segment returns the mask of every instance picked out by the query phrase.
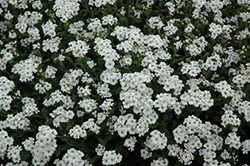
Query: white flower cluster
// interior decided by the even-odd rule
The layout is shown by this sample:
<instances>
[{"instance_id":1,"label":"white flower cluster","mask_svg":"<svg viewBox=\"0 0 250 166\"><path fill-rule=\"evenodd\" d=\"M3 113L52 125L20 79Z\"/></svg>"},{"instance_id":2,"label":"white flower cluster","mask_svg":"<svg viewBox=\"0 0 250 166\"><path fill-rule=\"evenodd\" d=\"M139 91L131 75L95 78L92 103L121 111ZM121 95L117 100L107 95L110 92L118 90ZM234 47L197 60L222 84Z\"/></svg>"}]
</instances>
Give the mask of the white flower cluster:
<instances>
[{"instance_id":1,"label":"white flower cluster","mask_svg":"<svg viewBox=\"0 0 250 166\"><path fill-rule=\"evenodd\" d=\"M53 10L54 10L57 17L59 17L62 22L66 22L70 19L71 19L78 14L78 12L80 9L80 3L79 5L80 0L70 0L72 1L64 0L56 0L54 6L53 5Z\"/></svg>"},{"instance_id":2,"label":"white flower cluster","mask_svg":"<svg viewBox=\"0 0 250 166\"><path fill-rule=\"evenodd\" d=\"M75 115L73 111L69 110L66 110L62 107L64 106L60 106L58 107L54 110L53 111L53 112L49 114L53 119L54 117L53 121L53 125L56 127L59 127L60 125L60 123L66 123L71 119L73 119L74 115Z\"/></svg>"},{"instance_id":3,"label":"white flower cluster","mask_svg":"<svg viewBox=\"0 0 250 166\"><path fill-rule=\"evenodd\" d=\"M0 112L2 108L3 110L7 111L10 110L11 107L12 97L7 94L13 90L15 86L14 82L9 80L9 79L4 76L1 76L0 79Z\"/></svg>"},{"instance_id":4,"label":"white flower cluster","mask_svg":"<svg viewBox=\"0 0 250 166\"><path fill-rule=\"evenodd\" d=\"M219 55L215 53L216 54L214 54L206 59L206 62L201 65L203 69L207 70L210 69L211 71L215 71L219 68L217 67L221 67L222 65L221 59Z\"/></svg>"},{"instance_id":5,"label":"white flower cluster","mask_svg":"<svg viewBox=\"0 0 250 166\"><path fill-rule=\"evenodd\" d=\"M222 97L226 98L229 97L233 97L235 93L233 89L232 89L230 84L228 84L228 82L224 80L222 81L221 81L218 83L214 84L214 86L216 90L217 91L221 93Z\"/></svg>"},{"instance_id":6,"label":"white flower cluster","mask_svg":"<svg viewBox=\"0 0 250 166\"><path fill-rule=\"evenodd\" d=\"M136 73L129 73L123 74L123 76L120 80L120 82L122 90L120 94L120 98L123 103L124 108L129 109L127 108L133 107L134 109L134 111L137 115L140 111L141 112L140 110L147 109L147 108L150 109L153 107L153 102L151 98L152 93L153 95L153 91L151 88L147 87L145 83L151 82L150 81L151 77L143 73L139 73L135 72ZM136 112L136 107L142 107L140 108L139 112L137 110Z\"/></svg>"},{"instance_id":7,"label":"white flower cluster","mask_svg":"<svg viewBox=\"0 0 250 166\"><path fill-rule=\"evenodd\" d=\"M90 49L89 44L88 46L86 42L81 40L76 40L78 41L73 41L69 43L70 48L69 46L66 50L66 52L68 52L72 51L74 57L83 57L87 54L89 49Z\"/></svg>"},{"instance_id":8,"label":"white flower cluster","mask_svg":"<svg viewBox=\"0 0 250 166\"><path fill-rule=\"evenodd\" d=\"M113 85L117 84L119 80L121 77L121 73L116 68L113 68L104 70L103 71L100 76L100 78L104 83ZM109 62L106 61L105 65L106 67L110 67L114 65L114 62L112 61L107 61ZM108 95L107 93L106 95Z\"/></svg>"},{"instance_id":9,"label":"white flower cluster","mask_svg":"<svg viewBox=\"0 0 250 166\"><path fill-rule=\"evenodd\" d=\"M168 108L169 109L175 109L176 104L177 102L177 98L175 97L171 97L173 96L169 93L159 93L161 94L157 94L156 97L157 98L154 102L154 107L158 108L158 112L159 111L162 113L166 112Z\"/></svg>"},{"instance_id":10,"label":"white flower cluster","mask_svg":"<svg viewBox=\"0 0 250 166\"><path fill-rule=\"evenodd\" d=\"M3 158L4 158L4 157L6 153L7 148L12 146L14 142L14 139L12 137L8 136L8 132L4 130L1 129L0 132L0 157Z\"/></svg>"},{"instance_id":11,"label":"white flower cluster","mask_svg":"<svg viewBox=\"0 0 250 166\"><path fill-rule=\"evenodd\" d=\"M81 128L79 125L75 125L74 127L69 130L69 135L74 138L76 139L83 138L87 136L87 134L86 130Z\"/></svg>"},{"instance_id":12,"label":"white flower cluster","mask_svg":"<svg viewBox=\"0 0 250 166\"><path fill-rule=\"evenodd\" d=\"M95 6L99 8L99 7L104 6L107 4L114 5L116 2L116 0L89 0L89 3L87 3L91 6Z\"/></svg>"},{"instance_id":13,"label":"white flower cluster","mask_svg":"<svg viewBox=\"0 0 250 166\"><path fill-rule=\"evenodd\" d=\"M172 36L173 35L178 31L178 27L177 27L173 24L173 20L170 20L167 24L167 26L163 27L164 32L165 30L165 35L168 36Z\"/></svg>"},{"instance_id":14,"label":"white flower cluster","mask_svg":"<svg viewBox=\"0 0 250 166\"><path fill-rule=\"evenodd\" d=\"M191 23L189 23L184 30L185 33L191 33L193 29L194 30L195 29L194 25Z\"/></svg>"},{"instance_id":15,"label":"white flower cluster","mask_svg":"<svg viewBox=\"0 0 250 166\"><path fill-rule=\"evenodd\" d=\"M48 79L49 78L53 79L53 78L57 77L55 75L57 70L58 69L53 66L48 65L45 71L44 76L44 77Z\"/></svg>"},{"instance_id":16,"label":"white flower cluster","mask_svg":"<svg viewBox=\"0 0 250 166\"><path fill-rule=\"evenodd\" d=\"M107 99L100 105L100 109L101 107L104 111L108 111L111 110L114 104L114 100L112 99Z\"/></svg>"},{"instance_id":17,"label":"white flower cluster","mask_svg":"<svg viewBox=\"0 0 250 166\"><path fill-rule=\"evenodd\" d=\"M91 69L95 66L97 65L93 60L89 60L86 62L89 68Z\"/></svg>"},{"instance_id":18,"label":"white flower cluster","mask_svg":"<svg viewBox=\"0 0 250 166\"><path fill-rule=\"evenodd\" d=\"M117 155L115 151L116 150L109 150L111 151L106 151L103 153L102 162L103 165L114 165L121 162L122 158L122 155L118 153Z\"/></svg>"},{"instance_id":19,"label":"white flower cluster","mask_svg":"<svg viewBox=\"0 0 250 166\"><path fill-rule=\"evenodd\" d=\"M0 70L2 70L2 71L6 69L6 65L9 61L13 59L16 54L17 57L18 53L17 55L15 46L16 42L13 41L5 45L5 48L1 48L0 54L2 54L2 57L0 59Z\"/></svg>"},{"instance_id":20,"label":"white flower cluster","mask_svg":"<svg viewBox=\"0 0 250 166\"><path fill-rule=\"evenodd\" d=\"M52 38L56 36L56 31L55 30L57 26L57 24L54 24L49 20L46 22L47 23L42 25L43 33L46 35L48 35Z\"/></svg>"},{"instance_id":21,"label":"white flower cluster","mask_svg":"<svg viewBox=\"0 0 250 166\"><path fill-rule=\"evenodd\" d=\"M128 149L128 150L133 151L134 151L135 145L137 141L136 137L132 136L134 137L127 138L124 142L124 146L129 148Z\"/></svg>"},{"instance_id":22,"label":"white flower cluster","mask_svg":"<svg viewBox=\"0 0 250 166\"><path fill-rule=\"evenodd\" d=\"M88 23L87 29L93 32L94 33L103 33L101 34L106 35L107 29L102 27L102 24L100 19L96 18L90 18L89 20L88 18L89 25Z\"/></svg>"},{"instance_id":23,"label":"white flower cluster","mask_svg":"<svg viewBox=\"0 0 250 166\"><path fill-rule=\"evenodd\" d=\"M55 90L57 91L52 92L50 96L50 98L46 99L43 101L43 105L47 107L54 105L55 105L55 103L63 102L63 107L67 109L69 108L73 108L74 103L71 98L71 96L65 95L64 96L60 90Z\"/></svg>"},{"instance_id":24,"label":"white flower cluster","mask_svg":"<svg viewBox=\"0 0 250 166\"><path fill-rule=\"evenodd\" d=\"M238 113L241 114L243 113L244 115L245 120L248 122L250 121L250 102L248 101L241 101L243 102L239 101L238 106L237 110L238 108Z\"/></svg>"},{"instance_id":25,"label":"white flower cluster","mask_svg":"<svg viewBox=\"0 0 250 166\"><path fill-rule=\"evenodd\" d=\"M70 71L69 71L70 73L65 73L63 78L60 81L61 90L64 92L70 93L70 90L74 88L73 87L77 85L79 82L78 78L83 75L83 71L80 69L74 69L76 70L70 69Z\"/></svg>"},{"instance_id":26,"label":"white flower cluster","mask_svg":"<svg viewBox=\"0 0 250 166\"><path fill-rule=\"evenodd\" d=\"M81 124L81 128L82 128L86 130L88 129L96 134L99 134L100 130L100 127L95 123L93 118L89 118L87 121L83 122L82 126Z\"/></svg>"},{"instance_id":27,"label":"white flower cluster","mask_svg":"<svg viewBox=\"0 0 250 166\"><path fill-rule=\"evenodd\" d=\"M150 28L155 29L155 28L160 29L164 26L164 24L161 19L160 17L151 17L148 21L149 23L148 24Z\"/></svg>"},{"instance_id":28,"label":"white flower cluster","mask_svg":"<svg viewBox=\"0 0 250 166\"><path fill-rule=\"evenodd\" d=\"M146 159L152 157L152 152L149 152L149 149L146 147L147 148L141 149L140 154L143 159Z\"/></svg>"},{"instance_id":29,"label":"white flower cluster","mask_svg":"<svg viewBox=\"0 0 250 166\"><path fill-rule=\"evenodd\" d=\"M248 153L250 150L250 139L243 141L242 144L242 148L243 154L248 154Z\"/></svg>"},{"instance_id":30,"label":"white flower cluster","mask_svg":"<svg viewBox=\"0 0 250 166\"><path fill-rule=\"evenodd\" d=\"M183 81L179 79L179 76L177 75L173 75L171 76L167 74L165 75L160 76L157 82L161 85L164 85L163 88L166 92L171 91L169 90L174 89L174 95L178 95L180 94L182 89L184 86Z\"/></svg>"},{"instance_id":31,"label":"white flower cluster","mask_svg":"<svg viewBox=\"0 0 250 166\"><path fill-rule=\"evenodd\" d=\"M15 163L19 163L21 159L20 152L22 151L22 147L18 145L16 146L8 146L8 150L6 151L8 151L7 156L9 159L12 158L12 161Z\"/></svg>"},{"instance_id":32,"label":"white flower cluster","mask_svg":"<svg viewBox=\"0 0 250 166\"><path fill-rule=\"evenodd\" d=\"M19 113L18 113L14 115L15 114L8 114L6 119L4 121L0 121L0 129L4 129L9 128L14 130L17 129L27 130L30 128L28 127L30 124L30 120L25 116L23 112Z\"/></svg>"},{"instance_id":33,"label":"white flower cluster","mask_svg":"<svg viewBox=\"0 0 250 166\"><path fill-rule=\"evenodd\" d=\"M25 33L27 29L27 27L33 27L36 23L37 25L38 21L42 19L43 15L40 13L36 11L30 12L31 11L26 11L22 16L21 13L18 17L18 22L19 23L15 24L15 28L21 33Z\"/></svg>"},{"instance_id":34,"label":"white flower cluster","mask_svg":"<svg viewBox=\"0 0 250 166\"><path fill-rule=\"evenodd\" d=\"M75 35L80 34L81 34L83 30L83 26L85 25L83 21L79 21L75 22L69 25L69 27L68 32Z\"/></svg>"},{"instance_id":35,"label":"white flower cluster","mask_svg":"<svg viewBox=\"0 0 250 166\"><path fill-rule=\"evenodd\" d=\"M209 110L210 107L214 105L214 101L215 100L211 99L211 95L209 91L202 91L198 89L193 89L195 90L189 89L188 92L184 92L180 97L181 100L184 105L188 105L186 104L192 105L196 107L200 107L202 111L206 111Z\"/></svg>"},{"instance_id":36,"label":"white flower cluster","mask_svg":"<svg viewBox=\"0 0 250 166\"><path fill-rule=\"evenodd\" d=\"M98 156L102 156L103 154L106 150L105 146L103 146L103 145L99 143L97 147L96 146L95 150Z\"/></svg>"},{"instance_id":37,"label":"white flower cluster","mask_svg":"<svg viewBox=\"0 0 250 166\"><path fill-rule=\"evenodd\" d=\"M163 6L167 6L169 11L169 14L173 16L174 14L175 9L175 5L170 1L168 2Z\"/></svg>"},{"instance_id":38,"label":"white flower cluster","mask_svg":"<svg viewBox=\"0 0 250 166\"><path fill-rule=\"evenodd\" d=\"M211 32L211 38L216 39L218 35L220 35L222 32L223 31L221 25L219 24L211 23L209 27L209 31Z\"/></svg>"},{"instance_id":39,"label":"white flower cluster","mask_svg":"<svg viewBox=\"0 0 250 166\"><path fill-rule=\"evenodd\" d=\"M222 147L223 143L223 139L217 134L222 131L221 130L217 125L213 125L209 122L202 123L202 121L198 118L196 116L192 115L193 116L188 116L184 121L184 125L180 125L176 128L175 128L173 132L174 138L177 144L169 145L168 144L169 155L178 157L179 161L180 161L186 165L187 165L191 164L194 157L193 153L197 151L198 150L200 155L203 156L204 162L210 164L215 161L216 155L216 150L220 150ZM179 144L184 144L185 150L181 149L178 145Z\"/></svg>"},{"instance_id":40,"label":"white flower cluster","mask_svg":"<svg viewBox=\"0 0 250 166\"><path fill-rule=\"evenodd\" d=\"M241 124L241 120L238 117L234 112L234 108L231 106L225 104L223 108L224 112L224 113L221 117L222 122L221 125L223 125L225 127L229 124L233 126L239 126ZM240 111L239 112L240 114Z\"/></svg>"},{"instance_id":41,"label":"white flower cluster","mask_svg":"<svg viewBox=\"0 0 250 166\"><path fill-rule=\"evenodd\" d=\"M250 36L250 32L246 27L244 30L240 31L238 35L236 37L237 40L241 40L245 39Z\"/></svg>"},{"instance_id":42,"label":"white flower cluster","mask_svg":"<svg viewBox=\"0 0 250 166\"><path fill-rule=\"evenodd\" d=\"M24 97L23 96L22 100L21 100L24 105L22 108L24 115L25 116L30 116L34 114L38 114L36 113L40 112L38 108L37 109L37 105L34 98Z\"/></svg>"},{"instance_id":43,"label":"white flower cluster","mask_svg":"<svg viewBox=\"0 0 250 166\"><path fill-rule=\"evenodd\" d=\"M102 25L108 25L108 24L112 26L117 23L118 19L112 15L106 15L108 16L104 16L102 19Z\"/></svg>"},{"instance_id":44,"label":"white flower cluster","mask_svg":"<svg viewBox=\"0 0 250 166\"><path fill-rule=\"evenodd\" d=\"M89 113L94 110L97 109L97 102L93 99L82 99L84 100L80 100L78 103L80 107L84 109L87 113Z\"/></svg>"},{"instance_id":45,"label":"white flower cluster","mask_svg":"<svg viewBox=\"0 0 250 166\"><path fill-rule=\"evenodd\" d=\"M116 121L114 125L114 131L117 131L119 136L121 137L125 137L128 133L131 134L135 134L136 130L136 120L132 114L127 114L126 116L120 115Z\"/></svg>"},{"instance_id":46,"label":"white flower cluster","mask_svg":"<svg viewBox=\"0 0 250 166\"><path fill-rule=\"evenodd\" d=\"M43 8L43 4L42 4L41 0L36 0L32 2L32 8L40 10Z\"/></svg>"},{"instance_id":47,"label":"white flower cluster","mask_svg":"<svg viewBox=\"0 0 250 166\"><path fill-rule=\"evenodd\" d=\"M42 62L42 58L34 55L30 55L28 59L19 61L19 63L15 64L12 69L12 73L16 74L20 74L20 79L18 79L22 82L25 82L30 81L34 79L34 75L33 74L37 72L37 68Z\"/></svg>"},{"instance_id":48,"label":"white flower cluster","mask_svg":"<svg viewBox=\"0 0 250 166\"><path fill-rule=\"evenodd\" d=\"M40 79L39 82L40 83L35 84L35 88L34 86L35 90L39 91L39 93L43 94L49 90L52 89L52 84L48 82L46 82Z\"/></svg>"},{"instance_id":49,"label":"white flower cluster","mask_svg":"<svg viewBox=\"0 0 250 166\"><path fill-rule=\"evenodd\" d=\"M163 150L167 145L167 136L166 138L165 133L161 133L161 132L157 130L154 130L150 132L150 136L152 136L146 140L145 145L153 151L154 150L159 150L159 149Z\"/></svg>"},{"instance_id":50,"label":"white flower cluster","mask_svg":"<svg viewBox=\"0 0 250 166\"><path fill-rule=\"evenodd\" d=\"M224 66L228 67L232 64L230 63L235 63L235 64L239 62L240 60L240 55L236 52L235 52L233 47L228 47L227 50L224 51L225 54L228 55L227 59L223 60L225 61L223 62L227 64Z\"/></svg>"},{"instance_id":51,"label":"white flower cluster","mask_svg":"<svg viewBox=\"0 0 250 166\"><path fill-rule=\"evenodd\" d=\"M83 151L77 150L74 148L70 148L69 150L68 148L66 155L65 153L63 157L62 156L62 160L56 159L53 164L56 164L56 166L66 165L75 166L92 166L92 164L90 164L87 160L83 160L82 158L84 155Z\"/></svg>"},{"instance_id":52,"label":"white flower cluster","mask_svg":"<svg viewBox=\"0 0 250 166\"><path fill-rule=\"evenodd\" d=\"M153 161L150 166L168 166L169 164L168 159L164 158L165 159L161 158L156 159L158 160L153 160Z\"/></svg>"},{"instance_id":53,"label":"white flower cluster","mask_svg":"<svg viewBox=\"0 0 250 166\"><path fill-rule=\"evenodd\" d=\"M238 88L242 88L244 87L246 83L250 83L250 63L245 64L246 66L247 67L241 66L242 69L238 72L240 73L234 73L235 76L233 77L232 81Z\"/></svg>"},{"instance_id":54,"label":"white flower cluster","mask_svg":"<svg viewBox=\"0 0 250 166\"><path fill-rule=\"evenodd\" d=\"M237 133L233 131L234 132L229 133L225 140L225 144L230 145L228 146L232 147L236 149L239 149L241 146L240 136L237 136Z\"/></svg>"},{"instance_id":55,"label":"white flower cluster","mask_svg":"<svg viewBox=\"0 0 250 166\"><path fill-rule=\"evenodd\" d=\"M27 46L31 43L35 43L34 42L39 40L41 39L39 31L40 30L36 27L30 27L32 28L28 28L27 33L28 31L29 37L27 38L21 39L21 42L23 46Z\"/></svg>"},{"instance_id":56,"label":"white flower cluster","mask_svg":"<svg viewBox=\"0 0 250 166\"><path fill-rule=\"evenodd\" d=\"M61 40L62 39L58 37L54 37L54 38L43 40L43 44L42 42L43 47L44 48L42 48L44 52L47 52L48 50L52 53L54 53L58 51L59 49L59 45Z\"/></svg>"},{"instance_id":57,"label":"white flower cluster","mask_svg":"<svg viewBox=\"0 0 250 166\"><path fill-rule=\"evenodd\" d=\"M115 62L113 61L117 61L119 58L120 57L116 50L112 48L111 41L108 39L106 39L104 40L98 37L96 38L95 39L95 44L96 44L94 48L98 53L99 54L102 56L105 61L105 67L108 69L114 69Z\"/></svg>"},{"instance_id":58,"label":"white flower cluster","mask_svg":"<svg viewBox=\"0 0 250 166\"><path fill-rule=\"evenodd\" d=\"M102 84L98 83L97 87L97 91L98 95L99 95L103 98L111 97L112 95L110 92L109 84L108 83L104 83Z\"/></svg>"},{"instance_id":59,"label":"white flower cluster","mask_svg":"<svg viewBox=\"0 0 250 166\"><path fill-rule=\"evenodd\" d=\"M22 103L25 105L22 108L23 112L20 112L14 115L15 114L8 114L6 119L4 121L0 121L0 129L7 129L5 128L15 129L13 130L17 129L26 130L24 131L31 129L29 128L30 122L31 121L27 118L29 117L36 113L40 112L39 111L36 104L34 99L33 98L25 97L22 99Z\"/></svg>"},{"instance_id":60,"label":"white flower cluster","mask_svg":"<svg viewBox=\"0 0 250 166\"><path fill-rule=\"evenodd\" d=\"M185 63L182 61L181 65L182 63L181 71L183 74L187 74L187 72L190 76L195 77L201 72L201 66L198 61L192 61L188 63Z\"/></svg>"},{"instance_id":61,"label":"white flower cluster","mask_svg":"<svg viewBox=\"0 0 250 166\"><path fill-rule=\"evenodd\" d=\"M128 30L128 28L126 27L120 26L116 26L114 30L111 34L111 36L116 36L116 38L120 41L124 40L126 36L126 34Z\"/></svg>"},{"instance_id":62,"label":"white flower cluster","mask_svg":"<svg viewBox=\"0 0 250 166\"><path fill-rule=\"evenodd\" d=\"M85 87L78 86L77 89L78 96L81 97L86 96L84 97L91 95L91 90L89 86L90 85L86 85Z\"/></svg>"},{"instance_id":63,"label":"white flower cluster","mask_svg":"<svg viewBox=\"0 0 250 166\"><path fill-rule=\"evenodd\" d=\"M186 48L187 52L188 50L191 56L196 56L202 53L202 50L203 52L205 48L208 44L208 42L206 41L204 36L202 36L198 38L193 40L191 45L190 43Z\"/></svg>"},{"instance_id":64,"label":"white flower cluster","mask_svg":"<svg viewBox=\"0 0 250 166\"><path fill-rule=\"evenodd\" d=\"M149 47L160 48L165 47L166 45L165 41L162 39L161 38L159 35L146 35L143 37L147 40L144 40L144 43L147 44L145 45Z\"/></svg>"},{"instance_id":65,"label":"white flower cluster","mask_svg":"<svg viewBox=\"0 0 250 166\"><path fill-rule=\"evenodd\" d=\"M45 165L50 159L56 149L57 146L56 141L57 131L54 129L52 129L48 126L46 125L42 125L38 127L38 132L36 135L36 142L34 138L30 137L23 142L22 143L25 149L33 154L32 164L36 166L37 165Z\"/></svg>"},{"instance_id":66,"label":"white flower cluster","mask_svg":"<svg viewBox=\"0 0 250 166\"><path fill-rule=\"evenodd\" d=\"M121 66L122 67L127 65L128 66L130 66L132 64L132 60L131 55L125 55L127 56L123 56L120 60L119 62Z\"/></svg>"}]
</instances>

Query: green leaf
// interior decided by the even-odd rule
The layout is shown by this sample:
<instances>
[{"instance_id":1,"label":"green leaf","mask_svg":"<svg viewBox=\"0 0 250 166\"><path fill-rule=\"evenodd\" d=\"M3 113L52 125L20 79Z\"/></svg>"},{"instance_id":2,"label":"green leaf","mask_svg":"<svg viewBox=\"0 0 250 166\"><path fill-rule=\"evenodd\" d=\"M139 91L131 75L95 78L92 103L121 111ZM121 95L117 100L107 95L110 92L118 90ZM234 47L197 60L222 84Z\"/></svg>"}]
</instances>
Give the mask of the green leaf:
<instances>
[{"instance_id":1,"label":"green leaf","mask_svg":"<svg viewBox=\"0 0 250 166\"><path fill-rule=\"evenodd\" d=\"M55 157L56 157L60 156L63 152L64 151L65 151L71 147L70 145L66 144L62 145L60 145L58 146L56 151L55 152Z\"/></svg>"},{"instance_id":2,"label":"green leaf","mask_svg":"<svg viewBox=\"0 0 250 166\"><path fill-rule=\"evenodd\" d=\"M20 152L20 156L22 161L26 161L30 160L31 154L30 152L23 150Z\"/></svg>"},{"instance_id":3,"label":"green leaf","mask_svg":"<svg viewBox=\"0 0 250 166\"><path fill-rule=\"evenodd\" d=\"M75 124L76 123L72 120L69 120L67 125L66 130L68 130L74 126Z\"/></svg>"},{"instance_id":4,"label":"green leaf","mask_svg":"<svg viewBox=\"0 0 250 166\"><path fill-rule=\"evenodd\" d=\"M182 55L178 54L173 55L176 57L180 57Z\"/></svg>"},{"instance_id":5,"label":"green leaf","mask_svg":"<svg viewBox=\"0 0 250 166\"><path fill-rule=\"evenodd\" d=\"M50 62L51 62L51 59L47 59L43 61L43 63Z\"/></svg>"},{"instance_id":6,"label":"green leaf","mask_svg":"<svg viewBox=\"0 0 250 166\"><path fill-rule=\"evenodd\" d=\"M167 121L171 119L172 119L173 115L170 113L165 113L164 116L164 120Z\"/></svg>"},{"instance_id":7,"label":"green leaf","mask_svg":"<svg viewBox=\"0 0 250 166\"><path fill-rule=\"evenodd\" d=\"M62 123L58 128L59 130L63 130Z\"/></svg>"},{"instance_id":8,"label":"green leaf","mask_svg":"<svg viewBox=\"0 0 250 166\"><path fill-rule=\"evenodd\" d=\"M49 113L48 109L45 107L43 107L41 113L42 113L42 117L47 118Z\"/></svg>"},{"instance_id":9,"label":"green leaf","mask_svg":"<svg viewBox=\"0 0 250 166\"><path fill-rule=\"evenodd\" d=\"M247 132L245 131L241 128L240 127L238 128L240 132L243 136L247 136L249 134L245 133Z\"/></svg>"}]
</instances>

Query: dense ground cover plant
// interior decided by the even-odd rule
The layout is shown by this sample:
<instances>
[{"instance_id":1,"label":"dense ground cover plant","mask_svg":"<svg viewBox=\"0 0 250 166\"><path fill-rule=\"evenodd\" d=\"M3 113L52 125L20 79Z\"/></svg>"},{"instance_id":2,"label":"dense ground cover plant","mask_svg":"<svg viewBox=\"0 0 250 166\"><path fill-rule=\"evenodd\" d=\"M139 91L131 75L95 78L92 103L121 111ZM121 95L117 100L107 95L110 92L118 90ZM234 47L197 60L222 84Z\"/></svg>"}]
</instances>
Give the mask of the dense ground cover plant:
<instances>
[{"instance_id":1,"label":"dense ground cover plant","mask_svg":"<svg viewBox=\"0 0 250 166\"><path fill-rule=\"evenodd\" d=\"M250 138L248 132L250 128L250 59L249 42L250 4L248 0L136 0L48 0L0 0L0 30L1 34L0 45L0 155L2 164L10 166L16 165L133 165L127 161L138 160L147 165L218 165L225 166L249 164Z\"/></svg>"}]
</instances>

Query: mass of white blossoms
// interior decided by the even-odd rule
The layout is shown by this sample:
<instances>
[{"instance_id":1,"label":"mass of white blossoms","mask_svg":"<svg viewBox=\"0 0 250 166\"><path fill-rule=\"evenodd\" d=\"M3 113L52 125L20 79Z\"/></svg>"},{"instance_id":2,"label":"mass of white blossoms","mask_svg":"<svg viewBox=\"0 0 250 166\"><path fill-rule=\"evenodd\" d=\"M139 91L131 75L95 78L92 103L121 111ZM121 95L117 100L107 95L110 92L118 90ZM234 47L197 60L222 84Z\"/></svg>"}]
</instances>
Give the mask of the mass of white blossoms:
<instances>
[{"instance_id":1,"label":"mass of white blossoms","mask_svg":"<svg viewBox=\"0 0 250 166\"><path fill-rule=\"evenodd\" d=\"M249 165L250 138L248 132L250 128L250 11L250 0L194 0L190 1L172 0L140 0L134 1L112 0L0 0L0 151L0 164L8 166L48 165L67 166L123 165L144 164L139 162L145 160L150 166L185 165L222 166Z\"/></svg>"}]
</instances>

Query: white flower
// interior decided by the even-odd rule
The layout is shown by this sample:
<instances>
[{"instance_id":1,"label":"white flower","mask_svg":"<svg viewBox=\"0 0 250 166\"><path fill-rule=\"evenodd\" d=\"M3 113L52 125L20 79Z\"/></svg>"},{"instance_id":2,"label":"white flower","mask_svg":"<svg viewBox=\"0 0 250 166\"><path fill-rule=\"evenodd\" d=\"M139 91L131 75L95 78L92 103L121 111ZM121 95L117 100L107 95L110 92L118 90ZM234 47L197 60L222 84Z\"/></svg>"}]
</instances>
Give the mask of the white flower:
<instances>
[{"instance_id":1,"label":"white flower","mask_svg":"<svg viewBox=\"0 0 250 166\"><path fill-rule=\"evenodd\" d=\"M90 49L89 44L88 46L86 42L81 40L76 40L78 41L73 41L69 43L70 48L69 46L66 50L66 52L68 52L72 51L74 57L83 57L87 54L89 49Z\"/></svg>"},{"instance_id":2,"label":"white flower","mask_svg":"<svg viewBox=\"0 0 250 166\"><path fill-rule=\"evenodd\" d=\"M104 146L99 143L97 147L96 146L95 150L98 156L102 156L106 149L105 146Z\"/></svg>"},{"instance_id":3,"label":"white flower","mask_svg":"<svg viewBox=\"0 0 250 166\"><path fill-rule=\"evenodd\" d=\"M57 68L56 68L53 66L47 66L47 68L45 72L45 76L44 74L45 78L55 78L55 73L56 75Z\"/></svg>"},{"instance_id":4,"label":"white flower","mask_svg":"<svg viewBox=\"0 0 250 166\"><path fill-rule=\"evenodd\" d=\"M164 158L166 159L158 158L157 160L153 160L153 162L151 162L150 166L168 166L169 162L168 163L168 159Z\"/></svg>"},{"instance_id":5,"label":"white flower","mask_svg":"<svg viewBox=\"0 0 250 166\"><path fill-rule=\"evenodd\" d=\"M160 29L164 26L163 22L162 22L160 17L152 17L148 20L149 24L149 27L153 29L158 28L156 29Z\"/></svg>"},{"instance_id":6,"label":"white flower","mask_svg":"<svg viewBox=\"0 0 250 166\"><path fill-rule=\"evenodd\" d=\"M91 111L96 109L97 107L97 102L93 99L84 99L78 102L78 103L81 108L85 108L83 109L87 112L91 112Z\"/></svg>"},{"instance_id":7,"label":"white flower","mask_svg":"<svg viewBox=\"0 0 250 166\"><path fill-rule=\"evenodd\" d=\"M56 36L56 32L55 29L57 26L57 24L53 24L49 19L46 23L47 24L43 24L42 27L43 31L45 35L49 35L51 38Z\"/></svg>"},{"instance_id":8,"label":"white flower","mask_svg":"<svg viewBox=\"0 0 250 166\"><path fill-rule=\"evenodd\" d=\"M124 146L128 147L128 150L133 151L134 151L135 143L137 142L136 137L131 137L127 139L126 139L124 143Z\"/></svg>"},{"instance_id":9,"label":"white flower","mask_svg":"<svg viewBox=\"0 0 250 166\"><path fill-rule=\"evenodd\" d=\"M178 29L177 27L170 23L168 23L168 25L164 27L163 28L164 32L165 30L165 35L168 36L174 35L176 33Z\"/></svg>"},{"instance_id":10,"label":"white flower","mask_svg":"<svg viewBox=\"0 0 250 166\"><path fill-rule=\"evenodd\" d=\"M77 2L81 2L78 0L70 0L72 1L64 0L56 0L54 6L53 5L53 10L54 10L57 17L59 17L62 22L67 22L68 20L74 18L72 17L77 15L79 10L80 10L80 4Z\"/></svg>"},{"instance_id":11,"label":"white flower","mask_svg":"<svg viewBox=\"0 0 250 166\"><path fill-rule=\"evenodd\" d=\"M20 79L18 79L22 82L25 82L30 81L34 79L34 77L33 73L35 73L37 72L37 68L42 62L42 58L37 56L30 55L30 57L28 59L19 61L19 63L15 64L12 69L12 72L15 74L20 74Z\"/></svg>"},{"instance_id":12,"label":"white flower","mask_svg":"<svg viewBox=\"0 0 250 166\"><path fill-rule=\"evenodd\" d=\"M232 147L236 149L239 149L242 145L240 141L240 136L237 136L236 132L231 132L231 134L230 132L225 140L225 144L230 145L228 146Z\"/></svg>"},{"instance_id":13,"label":"white flower","mask_svg":"<svg viewBox=\"0 0 250 166\"><path fill-rule=\"evenodd\" d=\"M122 158L122 155L118 154L116 154L115 150L110 150L112 151L106 151L103 153L102 162L103 165L114 165L121 162Z\"/></svg>"},{"instance_id":14,"label":"white flower","mask_svg":"<svg viewBox=\"0 0 250 166\"><path fill-rule=\"evenodd\" d=\"M43 40L43 44L42 42L43 48L42 47L43 51L47 52L49 50L53 53L58 51L59 50L59 46L61 39L62 38L56 37L54 38Z\"/></svg>"},{"instance_id":15,"label":"white flower","mask_svg":"<svg viewBox=\"0 0 250 166\"><path fill-rule=\"evenodd\" d=\"M69 130L69 135L74 138L76 139L83 138L87 136L87 134L86 130L81 128L79 125L75 125L74 127Z\"/></svg>"},{"instance_id":16,"label":"white flower","mask_svg":"<svg viewBox=\"0 0 250 166\"><path fill-rule=\"evenodd\" d=\"M9 146L7 151L8 151L7 155L9 159L12 158L12 161L15 163L19 163L21 159L20 154L21 150L22 152L22 147L18 145L16 146Z\"/></svg>"},{"instance_id":17,"label":"white flower","mask_svg":"<svg viewBox=\"0 0 250 166\"><path fill-rule=\"evenodd\" d=\"M221 25L213 23L211 23L209 29L209 30L211 33L211 38L216 39L216 37L222 33L222 29Z\"/></svg>"},{"instance_id":18,"label":"white flower","mask_svg":"<svg viewBox=\"0 0 250 166\"><path fill-rule=\"evenodd\" d=\"M146 140L145 145L151 149L151 150L164 149L167 145L167 138L164 133L162 133L157 130L152 130L154 131L150 132L150 136L151 136L150 138Z\"/></svg>"},{"instance_id":19,"label":"white flower","mask_svg":"<svg viewBox=\"0 0 250 166\"><path fill-rule=\"evenodd\" d=\"M141 149L140 153L142 158L145 159L152 157L152 152L149 152L148 148L143 148L145 149Z\"/></svg>"},{"instance_id":20,"label":"white flower","mask_svg":"<svg viewBox=\"0 0 250 166\"><path fill-rule=\"evenodd\" d=\"M103 20L102 23L103 25L107 25L108 24L112 26L112 25L117 23L118 19L112 15L108 15L106 16L105 16L101 19Z\"/></svg>"}]
</instances>

